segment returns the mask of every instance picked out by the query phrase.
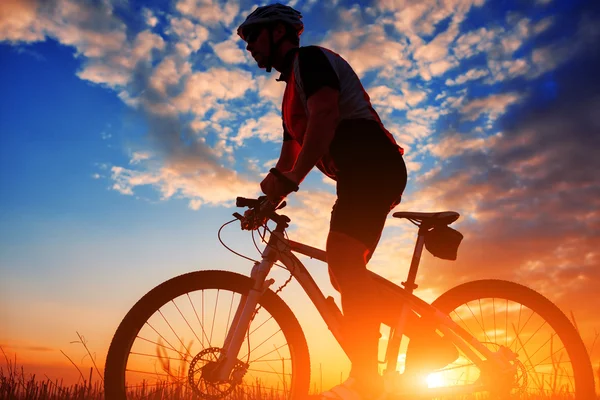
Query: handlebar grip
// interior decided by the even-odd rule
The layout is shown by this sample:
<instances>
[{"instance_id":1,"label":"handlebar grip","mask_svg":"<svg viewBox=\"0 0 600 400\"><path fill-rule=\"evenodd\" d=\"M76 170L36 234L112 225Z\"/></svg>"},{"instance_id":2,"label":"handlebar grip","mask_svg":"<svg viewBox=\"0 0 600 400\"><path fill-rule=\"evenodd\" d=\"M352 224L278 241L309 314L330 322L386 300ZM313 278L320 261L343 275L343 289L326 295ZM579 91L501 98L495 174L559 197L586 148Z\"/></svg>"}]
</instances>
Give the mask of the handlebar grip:
<instances>
[{"instance_id":1,"label":"handlebar grip","mask_svg":"<svg viewBox=\"0 0 600 400\"><path fill-rule=\"evenodd\" d=\"M291 192L296 192L299 190L299 186L294 182L288 178L281 172L275 168L271 168L269 173L271 173L279 179L279 180L283 182L286 187L286 189L290 191Z\"/></svg>"},{"instance_id":2,"label":"handlebar grip","mask_svg":"<svg viewBox=\"0 0 600 400\"><path fill-rule=\"evenodd\" d=\"M237 197L236 200L236 206L239 207L243 207L254 208L259 206L260 204L260 200L258 199L252 199L241 197Z\"/></svg>"}]
</instances>

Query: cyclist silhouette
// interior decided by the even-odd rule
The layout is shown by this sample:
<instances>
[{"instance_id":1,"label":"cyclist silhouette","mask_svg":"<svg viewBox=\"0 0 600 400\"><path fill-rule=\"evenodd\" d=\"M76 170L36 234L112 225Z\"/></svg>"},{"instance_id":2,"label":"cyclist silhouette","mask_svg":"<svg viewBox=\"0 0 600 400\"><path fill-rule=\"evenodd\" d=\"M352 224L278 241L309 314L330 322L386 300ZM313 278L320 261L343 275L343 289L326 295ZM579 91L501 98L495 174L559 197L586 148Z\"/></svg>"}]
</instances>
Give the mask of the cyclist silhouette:
<instances>
[{"instance_id":1,"label":"cyclist silhouette","mask_svg":"<svg viewBox=\"0 0 600 400\"><path fill-rule=\"evenodd\" d=\"M387 215L400 201L408 177L403 157L403 149L397 145L393 137L384 127L359 79L349 64L339 55L325 48L316 46L299 47L299 39L304 27L299 12L288 6L277 3L256 8L236 30L260 68L265 68L269 73L273 67L282 74L278 80L286 83L282 106L283 140L281 152L275 168L283 174L269 173L261 183L261 189L270 200L277 203L295 189L315 166L336 181L337 198L333 207L326 249L328 266L334 287L340 291L345 322L344 337L349 344L348 355L352 363L350 378L342 384L322 394L322 398L366 399L375 398L383 391L383 383L378 371L377 357L380 321L374 313L372 300L376 297L366 266L379 241Z\"/></svg>"}]
</instances>

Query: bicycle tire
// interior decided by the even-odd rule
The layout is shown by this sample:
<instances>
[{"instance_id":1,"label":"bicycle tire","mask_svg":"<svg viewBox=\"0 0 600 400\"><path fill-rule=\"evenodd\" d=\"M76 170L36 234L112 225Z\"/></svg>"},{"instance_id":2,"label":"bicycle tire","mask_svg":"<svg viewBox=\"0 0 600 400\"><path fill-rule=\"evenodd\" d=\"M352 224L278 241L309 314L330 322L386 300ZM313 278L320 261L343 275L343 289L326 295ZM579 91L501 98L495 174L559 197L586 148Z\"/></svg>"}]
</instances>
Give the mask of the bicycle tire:
<instances>
[{"instance_id":1,"label":"bicycle tire","mask_svg":"<svg viewBox=\"0 0 600 400\"><path fill-rule=\"evenodd\" d=\"M205 322L204 300L214 295L212 291L216 290L217 304L222 291L231 292L231 304L233 305L235 297L247 294L253 283L249 277L228 271L211 270L191 272L171 279L157 286L140 299L125 316L115 333L108 351L105 367L105 399L110 400L122 400L136 398L126 384L126 375L141 372L134 370L128 370L128 360L132 358L131 363L144 356L148 358L152 355L132 352L132 347L141 341L140 334L142 328L147 329L147 324L155 330L153 326L156 322L149 323L150 319L160 314L164 318L162 308L174 305L180 313L186 296L192 304L192 297L197 298L202 294L202 322ZM260 329L272 319L279 327L288 346L292 373L286 375L283 370L283 381L290 375L288 388L283 384L285 399L304 399L308 393L310 380L310 365L308 347L304 334L299 323L287 304L268 288L260 299L258 305L272 316L256 330ZM157 338L157 358L153 363L167 363L169 367L166 375L171 375L171 357L158 355L160 351L178 353L174 347L164 345L165 349L160 348L160 343L169 343L166 334ZM215 357L215 342L211 343L199 318L199 309L192 305L202 329L203 345L205 335L209 346L195 355L194 360ZM216 396L204 397L182 381L181 387L176 387L180 399L225 398L235 393L231 392L222 397ZM158 383L154 385L141 384L145 390L165 390L168 384ZM262 388L258 385L255 390L270 389L271 398L282 398L281 393L272 388ZM185 353L178 352L181 358L187 363L193 352L186 347ZM193 375L191 369L192 360L187 366L189 376ZM185 346L184 339L177 337L181 344ZM248 358L252 351L248 342ZM215 303L214 315L216 316L218 307ZM281 361L285 368L286 361L282 357ZM173 332L174 323L168 323ZM262 309L257 315L264 315ZM240 351L244 353L245 343ZM178 371L180 377L186 374ZM186 318L187 325L193 330ZM225 329L230 324L228 319ZM174 300L180 298L179 304ZM197 358L203 351L204 355ZM212 327L213 331L215 327L214 321ZM277 349L277 355L282 348Z\"/></svg>"},{"instance_id":2,"label":"bicycle tire","mask_svg":"<svg viewBox=\"0 0 600 400\"><path fill-rule=\"evenodd\" d=\"M594 377L590 359L582 339L573 325L565 315L555 304L539 293L525 286L513 282L498 280L480 280L459 285L444 293L432 303L434 307L447 314L457 323L472 330L479 326L483 332L483 340L497 347L503 344L513 346L520 357L524 357L522 372L529 376L521 377L524 381L532 383L532 387L526 386L521 388L521 391L549 395L545 392L551 389L554 394L559 390L569 398L580 400L588 400L596 398ZM539 356L540 364L534 365L533 358L538 356L526 347L536 348L539 343L529 346L535 336L540 334L546 323L552 328L562 343L569 360L562 360L563 348L553 349L554 334L540 347L536 350L536 354L550 341L550 354L543 360L544 352ZM491 302L494 313L493 325L494 339L485 326L485 319L481 301L484 300L484 308L491 304L485 299L497 299L502 301L499 305L500 311L505 313L505 321L502 327L502 318L496 319L496 311L495 300ZM525 329L536 313L544 323L536 331L526 328L531 335L525 343L519 336L526 336ZM519 318L515 330L515 321L511 322L514 338L510 341L509 315L516 316L516 304L519 304ZM468 316L467 308L476 320L477 307L482 321L475 324L466 323L472 318ZM532 311L527 322L523 322L528 314L523 306ZM497 335L499 331L506 333L503 339ZM468 305L475 302L475 311ZM557 389L557 379L563 385ZM570 383L573 385L572 392L568 391ZM544 372L554 367L554 372ZM466 316L464 319L460 316L459 311ZM572 376L564 375L572 371ZM568 363L572 366L562 366ZM549 381L549 387L544 384ZM548 368L547 363L553 364ZM488 324L492 322L488 319ZM545 360L549 357L550 361Z\"/></svg>"}]
</instances>

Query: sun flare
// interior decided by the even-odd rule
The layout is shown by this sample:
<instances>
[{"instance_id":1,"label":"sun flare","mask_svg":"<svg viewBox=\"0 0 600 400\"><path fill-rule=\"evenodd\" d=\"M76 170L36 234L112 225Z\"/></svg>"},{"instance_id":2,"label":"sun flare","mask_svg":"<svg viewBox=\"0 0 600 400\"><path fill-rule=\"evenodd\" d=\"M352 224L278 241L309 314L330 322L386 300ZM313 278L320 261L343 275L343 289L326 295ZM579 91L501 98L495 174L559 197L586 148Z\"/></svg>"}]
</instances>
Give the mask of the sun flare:
<instances>
[{"instance_id":1,"label":"sun flare","mask_svg":"<svg viewBox=\"0 0 600 400\"><path fill-rule=\"evenodd\" d=\"M446 382L443 376L443 372L435 372L429 374L426 379L427 384L428 388L434 388L446 386Z\"/></svg>"}]
</instances>

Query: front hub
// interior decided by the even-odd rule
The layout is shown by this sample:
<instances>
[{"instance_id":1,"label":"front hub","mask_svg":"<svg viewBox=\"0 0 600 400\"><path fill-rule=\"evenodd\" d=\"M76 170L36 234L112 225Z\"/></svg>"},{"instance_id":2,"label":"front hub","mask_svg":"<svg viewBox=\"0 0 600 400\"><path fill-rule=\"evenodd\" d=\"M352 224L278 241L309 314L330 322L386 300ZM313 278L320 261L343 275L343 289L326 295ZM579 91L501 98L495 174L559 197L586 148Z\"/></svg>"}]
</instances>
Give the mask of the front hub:
<instances>
[{"instance_id":1,"label":"front hub","mask_svg":"<svg viewBox=\"0 0 600 400\"><path fill-rule=\"evenodd\" d=\"M214 400L224 398L234 391L235 387L242 383L243 378L247 371L248 367L245 363L237 360L227 380L216 380L217 371L219 366L218 361L224 353L221 348L211 347L203 350L194 357L190 363L188 374L188 382L195 394L204 399Z\"/></svg>"}]
</instances>

